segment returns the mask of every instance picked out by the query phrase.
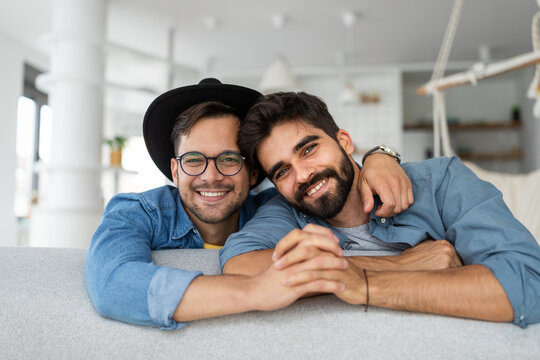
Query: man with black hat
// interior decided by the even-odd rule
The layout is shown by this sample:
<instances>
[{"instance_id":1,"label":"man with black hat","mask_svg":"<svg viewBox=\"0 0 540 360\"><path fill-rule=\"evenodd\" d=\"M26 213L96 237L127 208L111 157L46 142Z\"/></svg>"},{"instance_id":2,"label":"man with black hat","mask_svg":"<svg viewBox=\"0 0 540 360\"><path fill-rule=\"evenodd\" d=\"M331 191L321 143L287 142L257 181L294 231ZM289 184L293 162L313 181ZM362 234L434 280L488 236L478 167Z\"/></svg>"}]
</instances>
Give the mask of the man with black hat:
<instances>
[{"instance_id":1,"label":"man with black hat","mask_svg":"<svg viewBox=\"0 0 540 360\"><path fill-rule=\"evenodd\" d=\"M86 263L86 277L89 294L97 311L104 316L132 323L156 326L166 329L180 328L191 320L252 310L269 310L284 307L303 295L313 292L334 292L340 284L330 281L308 283L298 287L285 287L281 285L283 274L272 269L253 277L245 276L202 276L202 272L154 265L150 251L174 248L220 248L230 234L239 230L269 198L276 194L273 188L251 196L250 189L260 183L263 177L250 169L246 165L236 142L240 121L261 94L245 87L223 84L214 79L205 79L198 84L172 90L158 97L149 107L144 119L143 132L148 151L158 167L176 186L165 186L142 193L120 194L111 199L90 245ZM374 189L386 202L387 208L381 207L378 212L393 212L407 207L412 201L410 183L394 159L379 154L378 167L371 167ZM344 267L344 262L336 257L317 264L308 264L311 268L334 269ZM370 181L364 177L364 191L371 196ZM295 269L300 272L307 269L304 265ZM369 199L367 206L373 205L373 199Z\"/></svg>"}]
</instances>

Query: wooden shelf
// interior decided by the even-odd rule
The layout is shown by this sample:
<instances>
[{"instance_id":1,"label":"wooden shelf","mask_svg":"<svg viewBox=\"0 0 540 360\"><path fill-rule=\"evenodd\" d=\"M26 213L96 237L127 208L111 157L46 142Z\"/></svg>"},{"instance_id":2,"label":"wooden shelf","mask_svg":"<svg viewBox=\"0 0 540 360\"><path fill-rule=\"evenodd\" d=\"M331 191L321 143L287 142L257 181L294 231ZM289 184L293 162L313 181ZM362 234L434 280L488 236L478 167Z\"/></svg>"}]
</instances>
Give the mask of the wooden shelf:
<instances>
[{"instance_id":1,"label":"wooden shelf","mask_svg":"<svg viewBox=\"0 0 540 360\"><path fill-rule=\"evenodd\" d=\"M484 130L509 129L520 129L522 126L522 122L501 121L499 122L471 123L466 123L450 124L448 127L450 131ZM432 131L434 127L430 124L404 124L404 130L428 130Z\"/></svg>"},{"instance_id":2,"label":"wooden shelf","mask_svg":"<svg viewBox=\"0 0 540 360\"><path fill-rule=\"evenodd\" d=\"M456 123L448 126L450 132L463 131L479 131L502 130L509 130L520 129L523 125L521 121L518 122L508 121L477 122L463 123ZM508 151L490 152L483 152L469 151L461 153L458 151L457 155L463 160L478 161L495 161L499 160L508 161L522 160L524 156L522 149L513 149ZM411 125L404 125L404 130L433 131L433 126L430 124L415 124Z\"/></svg>"},{"instance_id":3,"label":"wooden shelf","mask_svg":"<svg viewBox=\"0 0 540 360\"><path fill-rule=\"evenodd\" d=\"M519 160L523 158L523 151L520 149L516 149L511 151L505 152L483 153L458 153L457 155L463 160L489 161L500 160Z\"/></svg>"}]
</instances>

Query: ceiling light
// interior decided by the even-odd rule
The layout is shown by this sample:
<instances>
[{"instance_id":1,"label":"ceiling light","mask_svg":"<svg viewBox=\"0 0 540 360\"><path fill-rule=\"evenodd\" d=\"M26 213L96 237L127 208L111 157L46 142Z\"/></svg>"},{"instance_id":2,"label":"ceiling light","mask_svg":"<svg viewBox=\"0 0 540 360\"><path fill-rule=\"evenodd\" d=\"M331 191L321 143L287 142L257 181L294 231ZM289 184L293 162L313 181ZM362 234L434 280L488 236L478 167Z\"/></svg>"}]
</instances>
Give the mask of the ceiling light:
<instances>
[{"instance_id":1,"label":"ceiling light","mask_svg":"<svg viewBox=\"0 0 540 360\"><path fill-rule=\"evenodd\" d=\"M263 75L259 87L260 91L264 94L281 91L293 91L296 87L296 82L289 65L284 55L279 53L266 70Z\"/></svg>"},{"instance_id":2,"label":"ceiling light","mask_svg":"<svg viewBox=\"0 0 540 360\"><path fill-rule=\"evenodd\" d=\"M208 16L204 18L203 21L205 28L209 30L213 30L219 25L219 21L217 17L215 16Z\"/></svg>"},{"instance_id":3,"label":"ceiling light","mask_svg":"<svg viewBox=\"0 0 540 360\"><path fill-rule=\"evenodd\" d=\"M283 14L275 14L271 17L271 21L274 28L278 30L281 30L287 21L287 17Z\"/></svg>"},{"instance_id":4,"label":"ceiling light","mask_svg":"<svg viewBox=\"0 0 540 360\"><path fill-rule=\"evenodd\" d=\"M348 28L350 28L357 23L358 17L358 13L354 11L344 11L342 15L342 21L344 25Z\"/></svg>"},{"instance_id":5,"label":"ceiling light","mask_svg":"<svg viewBox=\"0 0 540 360\"><path fill-rule=\"evenodd\" d=\"M339 96L339 100L341 104L346 105L351 105L359 103L360 94L355 88L352 82L347 80L347 70L346 72L348 55L347 48L347 41L345 41L345 49L341 61L342 71L342 75L344 83L344 86ZM354 49L353 26L357 23L358 15L355 11L346 11L342 13L342 22L346 28L347 34L350 38L351 46L352 50Z\"/></svg>"},{"instance_id":6,"label":"ceiling light","mask_svg":"<svg viewBox=\"0 0 540 360\"><path fill-rule=\"evenodd\" d=\"M259 86L260 91L265 94L282 91L293 91L296 87L296 80L285 57L282 53L278 53L277 55L267 68L262 77ZM270 19L274 28L281 31L288 20L287 16L283 14L273 14Z\"/></svg>"}]
</instances>

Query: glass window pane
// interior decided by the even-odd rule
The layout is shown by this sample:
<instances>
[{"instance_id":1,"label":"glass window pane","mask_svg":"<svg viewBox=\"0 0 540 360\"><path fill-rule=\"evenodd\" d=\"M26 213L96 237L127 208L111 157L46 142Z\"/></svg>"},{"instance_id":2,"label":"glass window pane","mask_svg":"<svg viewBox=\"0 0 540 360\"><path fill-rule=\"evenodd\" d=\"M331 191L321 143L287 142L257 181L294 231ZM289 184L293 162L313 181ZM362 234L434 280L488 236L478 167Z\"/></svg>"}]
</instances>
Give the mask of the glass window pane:
<instances>
[{"instance_id":1,"label":"glass window pane","mask_svg":"<svg viewBox=\"0 0 540 360\"><path fill-rule=\"evenodd\" d=\"M40 114L39 151L39 159L44 162L50 162L51 150L52 142L51 144L52 134L52 108L48 105L43 105L40 110Z\"/></svg>"}]
</instances>

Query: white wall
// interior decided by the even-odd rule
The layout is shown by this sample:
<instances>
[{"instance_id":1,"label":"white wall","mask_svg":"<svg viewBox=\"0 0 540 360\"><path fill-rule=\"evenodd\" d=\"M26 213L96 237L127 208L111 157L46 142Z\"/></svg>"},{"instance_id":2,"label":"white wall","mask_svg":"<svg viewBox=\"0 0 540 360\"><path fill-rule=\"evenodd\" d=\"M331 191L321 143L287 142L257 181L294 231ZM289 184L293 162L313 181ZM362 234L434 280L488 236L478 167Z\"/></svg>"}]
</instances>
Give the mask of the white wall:
<instances>
[{"instance_id":1,"label":"white wall","mask_svg":"<svg viewBox=\"0 0 540 360\"><path fill-rule=\"evenodd\" d=\"M340 103L339 99L346 83L339 74L323 75L312 74L314 75L298 77L300 90L319 96L324 100L339 127L349 131L355 144L355 152L354 156L358 161L366 151L379 144L384 144L402 152L402 107L401 74L397 68L386 68L384 69L361 69L347 76L347 81L353 84L356 90L365 93L377 93L380 97L380 102L375 104L369 103L362 103L345 105Z\"/></svg>"},{"instance_id":2,"label":"white wall","mask_svg":"<svg viewBox=\"0 0 540 360\"><path fill-rule=\"evenodd\" d=\"M369 93L377 93L380 97L380 102L376 104L355 104L345 105L341 104L339 99L345 85L344 76L338 71L330 69L308 70L297 76L297 91L303 91L320 97L326 104L337 125L350 133L355 145L355 151L353 155L357 160L361 160L363 153L378 144L384 144L402 152L402 129L403 125L401 72L396 68L386 67L384 68L359 68L351 70L345 81L352 83L357 91ZM260 77L246 77L235 77L222 78L223 82L238 84L249 87L257 88Z\"/></svg>"},{"instance_id":3,"label":"white wall","mask_svg":"<svg viewBox=\"0 0 540 360\"><path fill-rule=\"evenodd\" d=\"M420 119L431 117L432 102L431 97L425 96L418 96L415 91L419 86L428 81L430 76L428 72L424 72L416 74L403 74L403 120L405 124L415 123ZM426 159L426 150L433 148L433 136L431 131L405 131L403 134L403 150L401 154L404 161L421 161Z\"/></svg>"}]
</instances>

